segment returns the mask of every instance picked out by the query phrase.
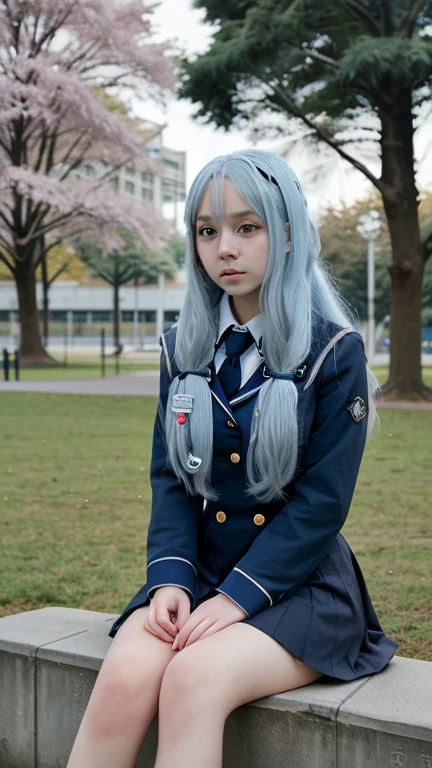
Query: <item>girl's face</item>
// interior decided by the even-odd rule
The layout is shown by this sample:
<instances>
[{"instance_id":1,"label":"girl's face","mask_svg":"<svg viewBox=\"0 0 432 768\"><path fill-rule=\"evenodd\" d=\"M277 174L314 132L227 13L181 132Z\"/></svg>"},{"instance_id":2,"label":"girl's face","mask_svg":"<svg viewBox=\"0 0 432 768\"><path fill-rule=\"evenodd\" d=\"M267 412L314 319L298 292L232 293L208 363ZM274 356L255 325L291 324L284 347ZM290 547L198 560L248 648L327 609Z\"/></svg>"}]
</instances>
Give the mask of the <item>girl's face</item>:
<instances>
[{"instance_id":1,"label":"girl's face","mask_svg":"<svg viewBox=\"0 0 432 768\"><path fill-rule=\"evenodd\" d=\"M208 185L199 206L196 223L196 246L201 263L210 278L233 298L234 313L240 323L245 323L260 312L259 299L261 285L267 269L269 254L269 237L266 225L239 194L230 178L224 178L224 217L222 221L213 217L211 210L210 185Z\"/></svg>"}]
</instances>

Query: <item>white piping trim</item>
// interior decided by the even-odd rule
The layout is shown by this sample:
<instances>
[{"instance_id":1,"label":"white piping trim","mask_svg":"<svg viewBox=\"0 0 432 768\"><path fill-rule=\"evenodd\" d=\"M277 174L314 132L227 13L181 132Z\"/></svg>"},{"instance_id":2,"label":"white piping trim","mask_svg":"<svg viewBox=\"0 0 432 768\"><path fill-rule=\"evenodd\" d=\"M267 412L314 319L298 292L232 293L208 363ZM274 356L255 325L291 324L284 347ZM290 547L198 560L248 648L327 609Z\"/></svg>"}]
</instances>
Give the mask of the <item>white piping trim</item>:
<instances>
[{"instance_id":1,"label":"white piping trim","mask_svg":"<svg viewBox=\"0 0 432 768\"><path fill-rule=\"evenodd\" d=\"M172 380L173 377L172 368L170 359L168 353L166 342L164 335L162 334L161 338L164 352L165 354L167 365L169 375Z\"/></svg>"},{"instance_id":2,"label":"white piping trim","mask_svg":"<svg viewBox=\"0 0 432 768\"><path fill-rule=\"evenodd\" d=\"M304 392L312 384L315 379L324 360L328 353L336 344L339 340L349 333L355 332L354 328L345 328L340 331L333 337L320 354L316 361L314 365L307 381L304 388Z\"/></svg>"},{"instance_id":3,"label":"white piping trim","mask_svg":"<svg viewBox=\"0 0 432 768\"><path fill-rule=\"evenodd\" d=\"M197 572L193 564L189 561L184 558L176 556L167 556L169 557L164 557L156 559L152 561L147 565L147 569L152 565L155 563L167 560L177 560L182 561L190 565L193 569L197 576Z\"/></svg>"},{"instance_id":4,"label":"white piping trim","mask_svg":"<svg viewBox=\"0 0 432 768\"><path fill-rule=\"evenodd\" d=\"M243 400L254 394L261 389L264 383L266 383L267 382L263 382L257 387L230 401L230 404L235 404L242 401Z\"/></svg>"},{"instance_id":5,"label":"white piping trim","mask_svg":"<svg viewBox=\"0 0 432 768\"><path fill-rule=\"evenodd\" d=\"M194 594L188 588L183 585L171 583L165 583L161 584L158 584L151 587L147 592L147 598L151 600L150 593L151 592L156 589L163 587L168 586L178 587L186 591L194 598Z\"/></svg>"},{"instance_id":6,"label":"white piping trim","mask_svg":"<svg viewBox=\"0 0 432 768\"><path fill-rule=\"evenodd\" d=\"M269 594L260 584L247 574L235 566L233 570L238 572L248 579L256 586L266 595L270 602L270 606L274 605L273 604L273 600Z\"/></svg>"},{"instance_id":7,"label":"white piping trim","mask_svg":"<svg viewBox=\"0 0 432 768\"><path fill-rule=\"evenodd\" d=\"M238 426L238 424L232 413L229 411L223 403L214 392L215 391L211 390L211 393L220 405L225 411L229 416L232 421Z\"/></svg>"},{"instance_id":8,"label":"white piping trim","mask_svg":"<svg viewBox=\"0 0 432 768\"><path fill-rule=\"evenodd\" d=\"M250 618L250 616L244 608L244 607L239 604L241 603L239 603L233 599L230 595L219 588L216 588L216 591L225 595L233 602L239 607L246 613L247 618Z\"/></svg>"}]
</instances>

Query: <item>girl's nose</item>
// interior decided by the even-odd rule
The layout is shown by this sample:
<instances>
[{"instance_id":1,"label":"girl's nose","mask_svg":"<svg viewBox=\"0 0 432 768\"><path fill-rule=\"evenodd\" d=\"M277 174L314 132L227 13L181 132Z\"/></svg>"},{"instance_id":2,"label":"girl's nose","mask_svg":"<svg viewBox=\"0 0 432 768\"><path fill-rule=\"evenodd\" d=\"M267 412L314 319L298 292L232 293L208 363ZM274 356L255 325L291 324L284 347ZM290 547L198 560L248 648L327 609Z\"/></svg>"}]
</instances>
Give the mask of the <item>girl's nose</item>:
<instances>
[{"instance_id":1,"label":"girl's nose","mask_svg":"<svg viewBox=\"0 0 432 768\"><path fill-rule=\"evenodd\" d=\"M232 234L228 232L222 232L219 240L218 247L218 254L219 258L223 259L230 258L237 258L239 254L237 244L236 246L235 240Z\"/></svg>"}]
</instances>

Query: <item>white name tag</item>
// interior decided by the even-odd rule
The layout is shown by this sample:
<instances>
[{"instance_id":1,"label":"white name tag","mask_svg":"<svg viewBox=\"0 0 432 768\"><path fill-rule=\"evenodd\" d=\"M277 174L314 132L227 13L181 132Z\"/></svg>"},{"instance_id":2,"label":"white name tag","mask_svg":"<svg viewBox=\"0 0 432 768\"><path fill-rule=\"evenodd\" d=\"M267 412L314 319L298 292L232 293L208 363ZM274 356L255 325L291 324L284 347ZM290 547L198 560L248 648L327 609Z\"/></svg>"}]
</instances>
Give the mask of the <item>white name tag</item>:
<instances>
[{"instance_id":1,"label":"white name tag","mask_svg":"<svg viewBox=\"0 0 432 768\"><path fill-rule=\"evenodd\" d=\"M171 410L176 413L192 413L194 397L190 395L184 394L178 394L174 395L172 399Z\"/></svg>"}]
</instances>

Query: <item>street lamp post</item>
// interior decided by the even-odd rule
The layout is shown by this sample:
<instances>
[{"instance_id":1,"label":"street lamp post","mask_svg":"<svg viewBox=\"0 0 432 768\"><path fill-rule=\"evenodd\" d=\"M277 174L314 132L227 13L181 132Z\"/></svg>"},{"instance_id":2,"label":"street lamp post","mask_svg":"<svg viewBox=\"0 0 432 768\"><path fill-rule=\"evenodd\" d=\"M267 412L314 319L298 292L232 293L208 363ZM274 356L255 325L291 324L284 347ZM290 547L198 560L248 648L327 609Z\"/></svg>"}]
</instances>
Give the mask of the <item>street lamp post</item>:
<instances>
[{"instance_id":1,"label":"street lamp post","mask_svg":"<svg viewBox=\"0 0 432 768\"><path fill-rule=\"evenodd\" d=\"M381 220L378 212L374 210L370 210L367 214L359 216L357 230L362 237L367 240L368 246L367 273L367 296L368 318L367 348L368 364L373 365L375 356L375 287L374 264L374 249L375 241L379 234L381 226Z\"/></svg>"}]
</instances>

